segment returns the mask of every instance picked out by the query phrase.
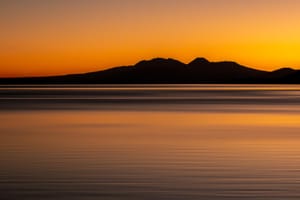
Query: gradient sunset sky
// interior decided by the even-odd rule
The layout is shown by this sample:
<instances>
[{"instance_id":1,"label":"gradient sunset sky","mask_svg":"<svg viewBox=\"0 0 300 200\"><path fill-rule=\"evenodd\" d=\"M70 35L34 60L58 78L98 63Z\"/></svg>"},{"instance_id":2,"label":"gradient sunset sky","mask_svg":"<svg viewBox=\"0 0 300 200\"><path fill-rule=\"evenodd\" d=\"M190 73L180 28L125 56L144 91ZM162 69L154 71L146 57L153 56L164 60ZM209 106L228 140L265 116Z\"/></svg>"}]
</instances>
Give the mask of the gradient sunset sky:
<instances>
[{"instance_id":1,"label":"gradient sunset sky","mask_svg":"<svg viewBox=\"0 0 300 200\"><path fill-rule=\"evenodd\" d=\"M281 67L287 67L300 68L300 0L294 0L137 0L0 0L0 77L66 74L99 70L116 66L134 64L140 60L156 57L171 57L187 63L196 57L205 57L212 61L232 60L248 66L266 70L271 70Z\"/></svg>"}]
</instances>

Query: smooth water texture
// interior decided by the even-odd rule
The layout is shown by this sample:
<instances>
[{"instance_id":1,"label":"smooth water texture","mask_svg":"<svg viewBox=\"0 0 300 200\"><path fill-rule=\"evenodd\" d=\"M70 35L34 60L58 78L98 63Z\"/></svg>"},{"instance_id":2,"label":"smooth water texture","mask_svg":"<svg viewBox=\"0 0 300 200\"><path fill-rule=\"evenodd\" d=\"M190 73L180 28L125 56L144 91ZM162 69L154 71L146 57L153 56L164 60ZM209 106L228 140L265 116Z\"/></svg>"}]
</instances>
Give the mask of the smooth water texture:
<instances>
[{"instance_id":1,"label":"smooth water texture","mask_svg":"<svg viewBox=\"0 0 300 200\"><path fill-rule=\"evenodd\" d=\"M242 199L281 200L300 199L300 86L292 85L125 85L92 85L88 86L53 85L49 86L0 86L0 195L2 200L19 199L66 199L137 200L180 200L204 199L221 200Z\"/></svg>"}]
</instances>

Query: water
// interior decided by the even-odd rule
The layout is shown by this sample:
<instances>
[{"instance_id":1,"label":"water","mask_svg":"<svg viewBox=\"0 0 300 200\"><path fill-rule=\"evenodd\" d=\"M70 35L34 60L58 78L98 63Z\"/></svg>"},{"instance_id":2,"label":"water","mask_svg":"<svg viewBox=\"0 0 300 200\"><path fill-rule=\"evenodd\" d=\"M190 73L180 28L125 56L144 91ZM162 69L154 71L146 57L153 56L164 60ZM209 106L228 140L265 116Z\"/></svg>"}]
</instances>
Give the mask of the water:
<instances>
[{"instance_id":1,"label":"water","mask_svg":"<svg viewBox=\"0 0 300 200\"><path fill-rule=\"evenodd\" d=\"M171 200L210 199L215 200L242 199L281 200L300 199L300 86L294 85L144 85L67 86L51 85L53 86L0 86L0 195L2 200L19 199L59 199L144 200L156 199Z\"/></svg>"}]
</instances>

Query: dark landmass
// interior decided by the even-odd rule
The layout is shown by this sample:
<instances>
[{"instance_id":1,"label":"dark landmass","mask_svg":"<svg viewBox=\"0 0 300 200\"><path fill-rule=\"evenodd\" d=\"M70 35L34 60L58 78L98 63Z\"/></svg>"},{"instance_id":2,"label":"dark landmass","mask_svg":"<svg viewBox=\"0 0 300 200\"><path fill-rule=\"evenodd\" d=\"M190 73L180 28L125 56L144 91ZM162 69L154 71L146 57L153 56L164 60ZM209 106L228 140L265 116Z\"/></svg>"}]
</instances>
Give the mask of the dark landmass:
<instances>
[{"instance_id":1,"label":"dark landmass","mask_svg":"<svg viewBox=\"0 0 300 200\"><path fill-rule=\"evenodd\" d=\"M247 83L251 84L260 83L276 83L280 84L285 83L291 84L296 83L300 83L300 70L296 70L289 68L284 68L270 72L246 67L234 62L210 62L204 58L197 58L188 64L172 59L157 58L147 61L142 61L132 66L127 66L117 67L106 70L82 74L76 74L59 76L43 77L13 78L0 78L0 84L186 84L209 83Z\"/></svg>"}]
</instances>

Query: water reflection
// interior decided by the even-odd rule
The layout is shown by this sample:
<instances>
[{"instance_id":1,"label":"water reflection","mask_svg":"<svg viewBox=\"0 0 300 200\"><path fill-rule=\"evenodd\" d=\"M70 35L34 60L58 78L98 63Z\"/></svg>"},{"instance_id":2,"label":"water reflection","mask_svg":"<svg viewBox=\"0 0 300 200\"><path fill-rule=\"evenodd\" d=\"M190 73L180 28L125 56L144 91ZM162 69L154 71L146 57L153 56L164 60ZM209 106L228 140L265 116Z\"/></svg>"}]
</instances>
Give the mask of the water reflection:
<instances>
[{"instance_id":1,"label":"water reflection","mask_svg":"<svg viewBox=\"0 0 300 200\"><path fill-rule=\"evenodd\" d=\"M168 103L132 104L129 108L127 102L110 103L93 110L91 105L86 105L76 102L77 107L71 107L68 103L60 102L61 107L57 107L57 102L45 101L39 106L32 104L32 109L21 103L22 97L18 97L17 105L22 109L5 108L0 111L0 191L2 199L152 199L271 199L300 199L300 158L299 111L296 104L284 104L286 96L280 96L278 92L286 92L272 87L272 92L263 88L252 89L255 96L262 89L264 95L274 92L282 100L271 104L247 100L234 104L224 101L203 104L199 102L191 105L179 101ZM214 93L210 98L220 95L240 97L229 88L229 94L223 91ZM202 90L197 86L198 100L203 96ZM239 94L250 94L239 89ZM179 93L179 97L183 98L184 94ZM77 89L76 93L69 97L76 97ZM293 88L297 95L298 89ZM161 95L164 99L165 94L157 93Z\"/></svg>"}]
</instances>

